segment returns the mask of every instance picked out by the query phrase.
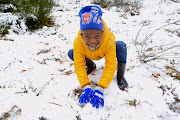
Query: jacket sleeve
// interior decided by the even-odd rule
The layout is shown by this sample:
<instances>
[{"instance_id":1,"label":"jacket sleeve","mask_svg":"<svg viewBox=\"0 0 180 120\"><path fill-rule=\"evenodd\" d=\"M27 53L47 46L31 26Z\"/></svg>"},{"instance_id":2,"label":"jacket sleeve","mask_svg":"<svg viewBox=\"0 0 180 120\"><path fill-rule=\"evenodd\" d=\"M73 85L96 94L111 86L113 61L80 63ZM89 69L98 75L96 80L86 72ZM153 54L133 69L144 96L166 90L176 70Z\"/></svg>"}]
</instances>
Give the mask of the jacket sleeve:
<instances>
[{"instance_id":1,"label":"jacket sleeve","mask_svg":"<svg viewBox=\"0 0 180 120\"><path fill-rule=\"evenodd\" d=\"M81 86L82 87L84 87L86 85L90 85L90 82L88 78L87 72L85 68L86 64L85 58L85 54L83 53L85 53L85 49L84 49L82 44L78 41L78 37L77 37L74 42L74 54L73 58L74 56L74 61L75 71L76 73Z\"/></svg>"},{"instance_id":2,"label":"jacket sleeve","mask_svg":"<svg viewBox=\"0 0 180 120\"><path fill-rule=\"evenodd\" d=\"M104 88L107 88L112 80L114 76L114 74L116 70L117 65L116 54L116 49L115 40L113 40L112 46L109 48L108 49L105 55L105 59L106 63L105 61L105 66L102 77L101 78L99 83L97 84L100 86ZM111 38L114 39L116 38Z\"/></svg>"}]
</instances>

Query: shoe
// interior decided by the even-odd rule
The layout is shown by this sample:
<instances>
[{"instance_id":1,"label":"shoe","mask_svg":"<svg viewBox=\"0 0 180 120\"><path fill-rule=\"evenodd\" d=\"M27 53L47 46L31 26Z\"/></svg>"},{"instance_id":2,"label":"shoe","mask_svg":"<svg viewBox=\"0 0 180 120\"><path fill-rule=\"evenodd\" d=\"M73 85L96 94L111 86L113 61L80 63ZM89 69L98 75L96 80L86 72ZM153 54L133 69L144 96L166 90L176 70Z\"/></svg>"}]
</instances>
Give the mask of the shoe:
<instances>
[{"instance_id":1,"label":"shoe","mask_svg":"<svg viewBox=\"0 0 180 120\"><path fill-rule=\"evenodd\" d=\"M126 91L128 88L128 84L125 78L124 77L125 70L126 64L127 63L119 63L118 61L118 65L117 76L117 82L118 86L121 90Z\"/></svg>"},{"instance_id":2,"label":"shoe","mask_svg":"<svg viewBox=\"0 0 180 120\"><path fill-rule=\"evenodd\" d=\"M91 59L87 58L85 58L86 62L86 68L88 76L92 71L94 71L96 69L96 65Z\"/></svg>"}]
</instances>

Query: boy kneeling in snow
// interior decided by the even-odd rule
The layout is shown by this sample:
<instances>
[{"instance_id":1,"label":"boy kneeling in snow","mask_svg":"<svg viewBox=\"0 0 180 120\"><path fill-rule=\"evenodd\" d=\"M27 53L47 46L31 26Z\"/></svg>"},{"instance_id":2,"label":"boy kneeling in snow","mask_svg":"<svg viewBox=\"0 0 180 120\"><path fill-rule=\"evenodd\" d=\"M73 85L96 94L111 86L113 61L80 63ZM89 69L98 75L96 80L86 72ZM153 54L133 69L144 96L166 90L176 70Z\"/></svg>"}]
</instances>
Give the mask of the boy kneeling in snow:
<instances>
[{"instance_id":1,"label":"boy kneeling in snow","mask_svg":"<svg viewBox=\"0 0 180 120\"><path fill-rule=\"evenodd\" d=\"M122 90L126 90L128 88L128 84L123 76L124 76L125 68L126 64L127 52L126 44L125 43L121 41L116 41L115 43L115 37L113 33L109 31L109 30L104 21L101 17L102 13L101 9L97 6L85 6L85 7L81 9L79 13L80 19L80 29L78 35L74 41L74 49L69 50L68 55L70 59L74 61L75 71L79 81L82 88L83 86L83 92L79 99L79 103L81 104L85 104L89 102L91 103L93 107L99 108L104 106L104 102L103 89L108 87L108 86L112 80L117 67L117 81L118 87ZM94 91L91 89L90 82L88 78L88 74L89 74L94 70L96 69L96 64L91 60L98 60L104 57L105 55L105 67L100 82L99 82L97 87ZM116 58L117 56L118 65L118 69L117 66Z\"/></svg>"}]
</instances>

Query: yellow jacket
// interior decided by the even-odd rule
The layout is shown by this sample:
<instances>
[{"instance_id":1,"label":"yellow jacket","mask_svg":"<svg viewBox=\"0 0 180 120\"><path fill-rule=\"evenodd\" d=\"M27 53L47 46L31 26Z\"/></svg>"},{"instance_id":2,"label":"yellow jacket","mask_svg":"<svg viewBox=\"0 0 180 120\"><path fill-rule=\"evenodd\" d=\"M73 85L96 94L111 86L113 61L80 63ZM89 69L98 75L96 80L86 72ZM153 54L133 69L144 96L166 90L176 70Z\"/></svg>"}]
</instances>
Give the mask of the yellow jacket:
<instances>
[{"instance_id":1,"label":"yellow jacket","mask_svg":"<svg viewBox=\"0 0 180 120\"><path fill-rule=\"evenodd\" d=\"M85 68L86 64L85 58L88 58L94 60L98 60L104 57L105 55L105 65L106 65L104 69L103 74L98 84L100 86L106 89L112 80L117 66L116 56L116 52L115 37L113 33L109 31L104 21L103 22L103 30L102 41L99 47L94 50L89 49L84 43L81 35L82 31L79 30L78 35L75 39L74 42L74 61L75 71L77 75L78 79L80 83L81 87L83 87L90 84L90 82L88 78L87 72Z\"/></svg>"}]
</instances>

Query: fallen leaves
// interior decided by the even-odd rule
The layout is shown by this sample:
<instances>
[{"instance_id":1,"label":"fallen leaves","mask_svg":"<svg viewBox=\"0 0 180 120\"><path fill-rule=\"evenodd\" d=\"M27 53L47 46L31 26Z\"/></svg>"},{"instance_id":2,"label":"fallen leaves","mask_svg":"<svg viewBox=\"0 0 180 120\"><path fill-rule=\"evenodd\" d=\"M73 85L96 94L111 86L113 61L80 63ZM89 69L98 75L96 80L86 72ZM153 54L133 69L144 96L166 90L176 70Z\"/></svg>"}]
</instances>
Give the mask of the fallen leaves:
<instances>
[{"instance_id":1,"label":"fallen leaves","mask_svg":"<svg viewBox=\"0 0 180 120\"><path fill-rule=\"evenodd\" d=\"M0 84L0 88L3 89L7 87L5 85L1 86Z\"/></svg>"},{"instance_id":2,"label":"fallen leaves","mask_svg":"<svg viewBox=\"0 0 180 120\"><path fill-rule=\"evenodd\" d=\"M176 77L175 78L180 80L180 72L175 69L175 68L168 66L166 66L166 70L168 71L167 74L172 77Z\"/></svg>"},{"instance_id":3,"label":"fallen leaves","mask_svg":"<svg viewBox=\"0 0 180 120\"><path fill-rule=\"evenodd\" d=\"M161 73L156 73L158 74L153 74L151 75L155 78L155 82L156 80L159 84L161 82L156 78L159 78L160 74Z\"/></svg>"},{"instance_id":4,"label":"fallen leaves","mask_svg":"<svg viewBox=\"0 0 180 120\"><path fill-rule=\"evenodd\" d=\"M180 80L180 72L173 67L167 66L165 68L167 72L167 74L171 77L173 77L179 80ZM155 78L158 78L160 75L160 73L156 73L158 74L153 74L151 75Z\"/></svg>"},{"instance_id":5,"label":"fallen leaves","mask_svg":"<svg viewBox=\"0 0 180 120\"><path fill-rule=\"evenodd\" d=\"M1 35L0 40L9 41L15 41L12 39L10 39L3 35Z\"/></svg>"},{"instance_id":6,"label":"fallen leaves","mask_svg":"<svg viewBox=\"0 0 180 120\"><path fill-rule=\"evenodd\" d=\"M60 69L57 71L61 72L65 71L65 67L64 69Z\"/></svg>"},{"instance_id":7,"label":"fallen leaves","mask_svg":"<svg viewBox=\"0 0 180 120\"><path fill-rule=\"evenodd\" d=\"M21 72L26 72L26 70L22 70Z\"/></svg>"},{"instance_id":8,"label":"fallen leaves","mask_svg":"<svg viewBox=\"0 0 180 120\"><path fill-rule=\"evenodd\" d=\"M69 75L73 73L73 71L71 70L64 72L64 75Z\"/></svg>"},{"instance_id":9,"label":"fallen leaves","mask_svg":"<svg viewBox=\"0 0 180 120\"><path fill-rule=\"evenodd\" d=\"M173 96L174 101L171 101L170 103L170 101L166 103L173 112L175 112L180 113L180 105L179 107L180 103L180 100L176 91L176 87L173 87L171 83L171 86L163 85L162 85L159 87L157 87L161 89L163 93L162 93L164 97L164 95L167 96L168 95L169 96L171 92L171 96Z\"/></svg>"},{"instance_id":10,"label":"fallen leaves","mask_svg":"<svg viewBox=\"0 0 180 120\"><path fill-rule=\"evenodd\" d=\"M45 50L39 50L41 51L37 53L37 55L41 54L44 53L42 54L50 52L51 49L47 49Z\"/></svg>"},{"instance_id":11,"label":"fallen leaves","mask_svg":"<svg viewBox=\"0 0 180 120\"><path fill-rule=\"evenodd\" d=\"M74 65L74 63L70 63L70 67Z\"/></svg>"},{"instance_id":12,"label":"fallen leaves","mask_svg":"<svg viewBox=\"0 0 180 120\"><path fill-rule=\"evenodd\" d=\"M158 78L160 75L160 73L156 73L158 74L152 74L153 77Z\"/></svg>"},{"instance_id":13,"label":"fallen leaves","mask_svg":"<svg viewBox=\"0 0 180 120\"><path fill-rule=\"evenodd\" d=\"M78 89L74 89L73 92L73 97L76 97L77 95L78 100L81 94L82 94L83 90L82 88L76 88Z\"/></svg>"}]
</instances>

